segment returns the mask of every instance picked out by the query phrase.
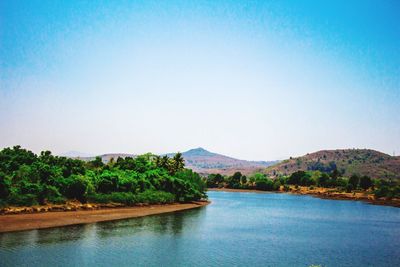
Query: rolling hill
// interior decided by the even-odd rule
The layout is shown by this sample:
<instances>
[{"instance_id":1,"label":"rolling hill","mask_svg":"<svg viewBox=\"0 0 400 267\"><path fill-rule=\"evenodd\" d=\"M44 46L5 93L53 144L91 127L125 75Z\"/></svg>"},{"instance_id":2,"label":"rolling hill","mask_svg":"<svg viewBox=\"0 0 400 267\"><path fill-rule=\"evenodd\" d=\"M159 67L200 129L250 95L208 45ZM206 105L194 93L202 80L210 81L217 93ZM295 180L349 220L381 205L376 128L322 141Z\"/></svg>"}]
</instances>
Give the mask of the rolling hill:
<instances>
[{"instance_id":1,"label":"rolling hill","mask_svg":"<svg viewBox=\"0 0 400 267\"><path fill-rule=\"evenodd\" d=\"M298 157L285 160L275 165L268 167L265 171L265 173L273 177L274 177L280 174L287 175L299 170L319 170L329 172L335 167L346 176L350 176L353 174L367 175L374 178L389 178L400 179L400 157L391 156L378 151L367 149L343 149L341 150L324 150Z\"/></svg>"}]
</instances>

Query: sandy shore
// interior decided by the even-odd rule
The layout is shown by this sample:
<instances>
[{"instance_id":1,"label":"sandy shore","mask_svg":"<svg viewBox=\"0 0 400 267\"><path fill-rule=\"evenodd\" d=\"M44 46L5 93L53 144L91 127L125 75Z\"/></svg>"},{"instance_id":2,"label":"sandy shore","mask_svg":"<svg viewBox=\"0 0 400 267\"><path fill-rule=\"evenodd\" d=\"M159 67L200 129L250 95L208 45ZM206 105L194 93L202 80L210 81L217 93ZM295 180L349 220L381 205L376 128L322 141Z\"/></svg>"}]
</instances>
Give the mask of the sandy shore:
<instances>
[{"instance_id":1,"label":"sandy shore","mask_svg":"<svg viewBox=\"0 0 400 267\"><path fill-rule=\"evenodd\" d=\"M180 204L156 205L137 207L131 207L91 210L85 210L62 212L49 212L25 214L0 215L0 232L8 232L57 227L70 225L92 223L97 222L117 220L166 213L202 207L207 205L211 202L203 201Z\"/></svg>"},{"instance_id":2,"label":"sandy shore","mask_svg":"<svg viewBox=\"0 0 400 267\"><path fill-rule=\"evenodd\" d=\"M287 192L283 191L266 191L247 189L240 189L218 188L210 188L207 190L212 191L239 192L264 193L283 193L303 195L309 195L320 198L324 199L339 200L344 200L361 201L366 202L370 204L377 205L391 206L396 207L400 207L400 199L376 199L370 194L357 192L357 193L334 192L330 189L326 188L316 188L312 190L308 189L308 187L300 187L297 189L292 188L292 190Z\"/></svg>"}]
</instances>

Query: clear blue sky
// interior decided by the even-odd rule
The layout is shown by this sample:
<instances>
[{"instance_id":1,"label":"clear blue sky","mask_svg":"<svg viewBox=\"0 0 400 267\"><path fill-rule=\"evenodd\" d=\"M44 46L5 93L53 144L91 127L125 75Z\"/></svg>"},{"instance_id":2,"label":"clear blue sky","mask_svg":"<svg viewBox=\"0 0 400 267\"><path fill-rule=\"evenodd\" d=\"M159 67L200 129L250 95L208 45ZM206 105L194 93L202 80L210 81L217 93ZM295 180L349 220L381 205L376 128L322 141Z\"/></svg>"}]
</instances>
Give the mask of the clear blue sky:
<instances>
[{"instance_id":1,"label":"clear blue sky","mask_svg":"<svg viewBox=\"0 0 400 267\"><path fill-rule=\"evenodd\" d=\"M133 153L182 151L200 146L213 151L244 159L271 160L300 155L322 149L349 148L372 148L391 154L395 151L400 155L400 1L369 0L351 1L79 1L17 1L1 0L0 5L0 147L19 144L37 152L46 148L58 153L74 150L95 154L109 152L129 152Z\"/></svg>"}]
</instances>

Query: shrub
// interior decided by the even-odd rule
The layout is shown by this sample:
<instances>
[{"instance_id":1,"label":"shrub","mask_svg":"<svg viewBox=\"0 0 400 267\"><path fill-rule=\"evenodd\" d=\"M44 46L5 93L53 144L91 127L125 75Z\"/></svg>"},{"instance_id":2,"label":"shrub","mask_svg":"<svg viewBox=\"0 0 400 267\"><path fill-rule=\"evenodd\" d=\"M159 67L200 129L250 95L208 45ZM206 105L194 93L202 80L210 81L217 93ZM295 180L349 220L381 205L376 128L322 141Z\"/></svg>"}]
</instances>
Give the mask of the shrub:
<instances>
[{"instance_id":1,"label":"shrub","mask_svg":"<svg viewBox=\"0 0 400 267\"><path fill-rule=\"evenodd\" d=\"M274 184L270 179L266 178L262 179L260 179L255 182L256 188L256 189L266 191L270 191L274 190Z\"/></svg>"},{"instance_id":2,"label":"shrub","mask_svg":"<svg viewBox=\"0 0 400 267\"><path fill-rule=\"evenodd\" d=\"M87 190L89 186L89 181L84 177L80 175L71 175L67 180L66 192L66 196L72 199L76 199L82 202L86 201L85 197Z\"/></svg>"},{"instance_id":3,"label":"shrub","mask_svg":"<svg viewBox=\"0 0 400 267\"><path fill-rule=\"evenodd\" d=\"M390 192L391 194L389 187L385 185L384 185L380 187L374 191L374 193L377 198L385 197L389 197L391 196Z\"/></svg>"},{"instance_id":4,"label":"shrub","mask_svg":"<svg viewBox=\"0 0 400 267\"><path fill-rule=\"evenodd\" d=\"M171 203L172 203L176 200L173 194L167 192L147 190L147 191L140 193L136 196L137 203L160 204Z\"/></svg>"},{"instance_id":5,"label":"shrub","mask_svg":"<svg viewBox=\"0 0 400 267\"><path fill-rule=\"evenodd\" d=\"M6 199L9 195L11 186L11 182L9 178L4 173L0 172L0 199Z\"/></svg>"},{"instance_id":6,"label":"shrub","mask_svg":"<svg viewBox=\"0 0 400 267\"><path fill-rule=\"evenodd\" d=\"M367 176L364 176L360 178L360 187L365 190L366 190L371 187L373 183L372 182L371 178Z\"/></svg>"},{"instance_id":7,"label":"shrub","mask_svg":"<svg viewBox=\"0 0 400 267\"><path fill-rule=\"evenodd\" d=\"M353 189L356 189L357 188L360 181L360 179L358 175L354 174L349 178L349 179L348 183L352 185Z\"/></svg>"},{"instance_id":8,"label":"shrub","mask_svg":"<svg viewBox=\"0 0 400 267\"><path fill-rule=\"evenodd\" d=\"M290 187L288 185L284 185L283 190L286 192L290 191Z\"/></svg>"},{"instance_id":9,"label":"shrub","mask_svg":"<svg viewBox=\"0 0 400 267\"><path fill-rule=\"evenodd\" d=\"M38 201L36 195L32 194L12 194L9 199L8 202L8 204L19 206L28 206L37 205L38 203Z\"/></svg>"},{"instance_id":10,"label":"shrub","mask_svg":"<svg viewBox=\"0 0 400 267\"><path fill-rule=\"evenodd\" d=\"M93 194L88 196L87 198L89 202L100 203L110 203L112 202L117 203L121 203L127 205L132 205L136 203L136 197L133 193L119 192L112 192L114 193L106 194Z\"/></svg>"},{"instance_id":11,"label":"shrub","mask_svg":"<svg viewBox=\"0 0 400 267\"><path fill-rule=\"evenodd\" d=\"M115 191L117 191L118 187L118 183L119 177L115 174L108 171L105 171L100 175L99 180L97 183L97 191L101 193L109 193Z\"/></svg>"},{"instance_id":12,"label":"shrub","mask_svg":"<svg viewBox=\"0 0 400 267\"><path fill-rule=\"evenodd\" d=\"M347 192L348 193L352 192L353 188L354 190L353 184L349 183L345 186L346 193Z\"/></svg>"},{"instance_id":13,"label":"shrub","mask_svg":"<svg viewBox=\"0 0 400 267\"><path fill-rule=\"evenodd\" d=\"M172 203L176 200L173 194L167 192L147 190L147 191L137 194L132 193L128 192L115 192L108 194L92 194L87 197L89 202L100 203L110 203L112 202L117 203L121 203L127 205L133 205L137 203L157 204L161 204Z\"/></svg>"},{"instance_id":14,"label":"shrub","mask_svg":"<svg viewBox=\"0 0 400 267\"><path fill-rule=\"evenodd\" d=\"M45 204L46 202L58 204L66 202L65 201L65 200L59 192L56 187L48 185L44 185L43 187L42 185L42 191L39 193L38 198L40 204Z\"/></svg>"}]
</instances>

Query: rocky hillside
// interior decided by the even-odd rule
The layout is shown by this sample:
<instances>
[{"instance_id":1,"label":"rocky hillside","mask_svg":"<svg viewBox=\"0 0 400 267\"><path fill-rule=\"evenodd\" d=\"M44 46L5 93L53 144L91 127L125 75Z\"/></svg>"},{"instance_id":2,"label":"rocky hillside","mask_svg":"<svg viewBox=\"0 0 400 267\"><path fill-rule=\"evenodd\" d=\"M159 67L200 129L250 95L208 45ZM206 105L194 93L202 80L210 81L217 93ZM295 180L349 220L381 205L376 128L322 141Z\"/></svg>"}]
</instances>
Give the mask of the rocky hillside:
<instances>
[{"instance_id":1,"label":"rocky hillside","mask_svg":"<svg viewBox=\"0 0 400 267\"><path fill-rule=\"evenodd\" d=\"M239 171L245 174L253 173L257 171L261 171L267 167L277 163L277 161L268 162L264 161L250 161L237 159L226 156L208 151L202 148L195 148L182 153L186 163L186 167L191 169L199 173L204 175L212 173L217 173L229 175L235 173L233 172ZM168 156L172 156L175 154L172 153Z\"/></svg>"},{"instance_id":2,"label":"rocky hillside","mask_svg":"<svg viewBox=\"0 0 400 267\"><path fill-rule=\"evenodd\" d=\"M343 150L324 150L308 154L300 157L288 159L267 168L266 173L271 176L276 176L280 174L287 175L299 170L318 170L326 172L331 172L335 167L346 176L349 176L353 174L368 175L374 178L400 178L400 157L391 156L378 151L367 149L345 149Z\"/></svg>"}]
</instances>

